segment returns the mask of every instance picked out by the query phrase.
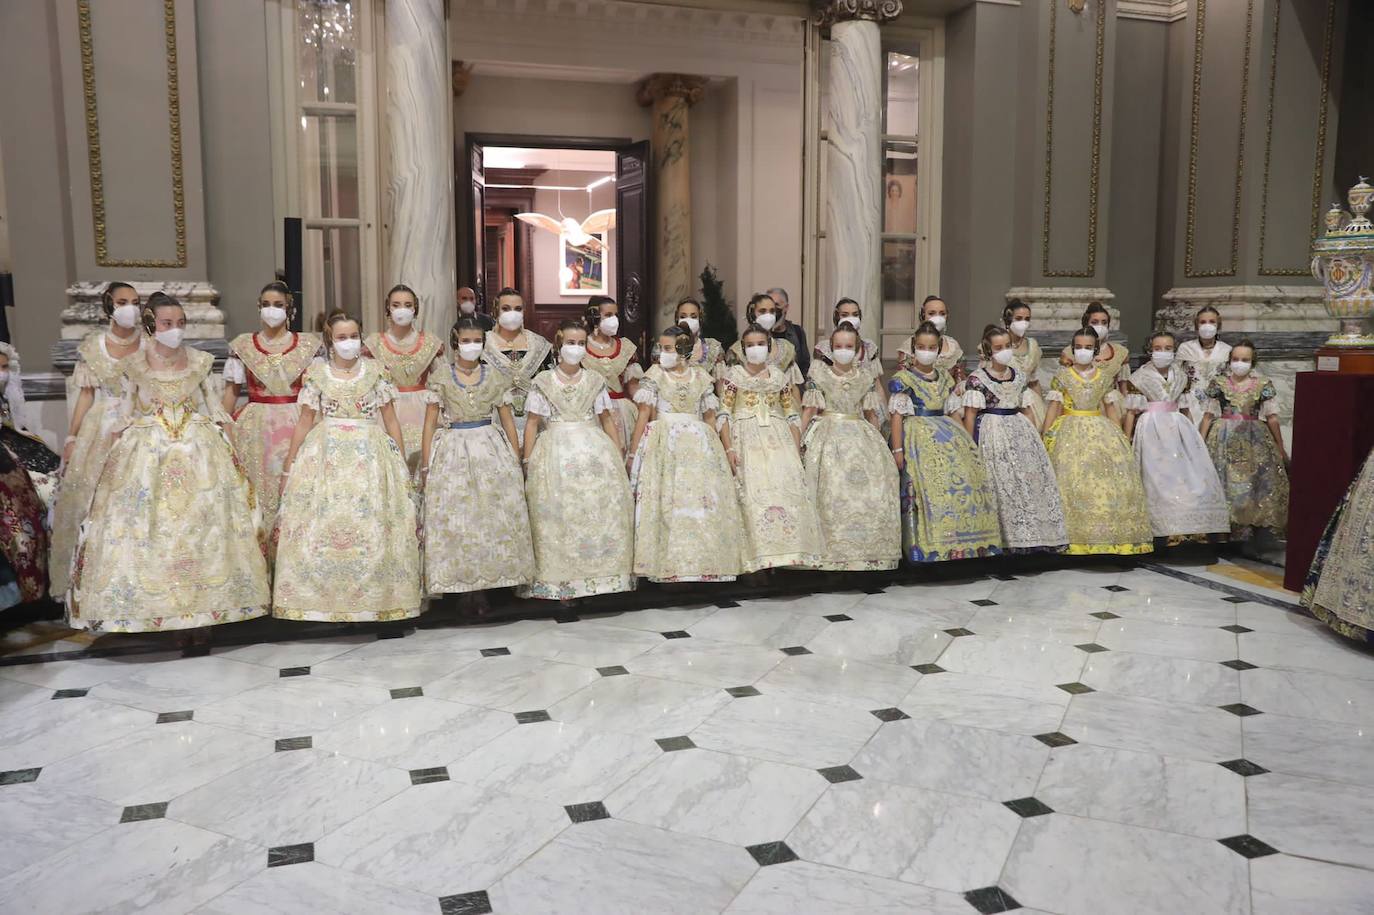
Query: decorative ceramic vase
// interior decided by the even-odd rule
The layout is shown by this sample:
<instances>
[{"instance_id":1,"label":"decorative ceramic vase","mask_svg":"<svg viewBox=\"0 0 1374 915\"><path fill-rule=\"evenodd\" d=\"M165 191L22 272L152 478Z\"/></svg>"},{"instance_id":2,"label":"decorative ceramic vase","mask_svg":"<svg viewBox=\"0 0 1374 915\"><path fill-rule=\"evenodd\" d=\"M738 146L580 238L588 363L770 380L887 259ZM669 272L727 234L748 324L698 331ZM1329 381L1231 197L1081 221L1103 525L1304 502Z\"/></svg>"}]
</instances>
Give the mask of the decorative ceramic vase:
<instances>
[{"instance_id":1,"label":"decorative ceramic vase","mask_svg":"<svg viewBox=\"0 0 1374 915\"><path fill-rule=\"evenodd\" d=\"M1374 229L1367 215L1374 197L1374 189L1362 178L1348 193L1349 215L1335 205L1325 216L1326 233L1313 241L1312 273L1325 287L1324 303L1328 314L1340 322L1339 330L1325 343L1327 347L1358 348L1374 348L1374 328L1371 324L1374 309Z\"/></svg>"}]
</instances>

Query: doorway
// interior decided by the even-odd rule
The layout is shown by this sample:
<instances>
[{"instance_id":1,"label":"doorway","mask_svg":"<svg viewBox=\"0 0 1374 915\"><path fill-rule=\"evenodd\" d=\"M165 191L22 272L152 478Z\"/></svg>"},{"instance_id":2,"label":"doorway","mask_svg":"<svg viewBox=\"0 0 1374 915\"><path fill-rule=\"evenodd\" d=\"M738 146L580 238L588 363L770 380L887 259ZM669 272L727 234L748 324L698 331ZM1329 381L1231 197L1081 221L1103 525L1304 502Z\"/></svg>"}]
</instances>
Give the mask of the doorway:
<instances>
[{"instance_id":1,"label":"doorway","mask_svg":"<svg viewBox=\"0 0 1374 915\"><path fill-rule=\"evenodd\" d=\"M526 305L526 327L551 340L562 320L583 320L590 297L609 294L620 304L622 334L644 352L648 328L645 292L653 286L649 280L650 259L647 178L648 144L625 140L468 134L465 141L469 190L458 194L461 224L469 227L461 285L470 285L477 293L479 307L487 308L499 290L507 286L520 290Z\"/></svg>"}]
</instances>

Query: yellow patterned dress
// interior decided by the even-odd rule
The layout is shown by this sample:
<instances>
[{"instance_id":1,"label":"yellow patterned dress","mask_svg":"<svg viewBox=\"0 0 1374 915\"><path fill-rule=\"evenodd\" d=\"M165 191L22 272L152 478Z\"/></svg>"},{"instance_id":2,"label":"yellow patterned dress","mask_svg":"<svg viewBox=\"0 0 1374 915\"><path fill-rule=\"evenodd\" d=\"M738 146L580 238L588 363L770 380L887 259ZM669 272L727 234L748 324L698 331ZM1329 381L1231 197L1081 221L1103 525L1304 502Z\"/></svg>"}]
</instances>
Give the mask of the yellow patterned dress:
<instances>
[{"instance_id":1,"label":"yellow patterned dress","mask_svg":"<svg viewBox=\"0 0 1374 915\"><path fill-rule=\"evenodd\" d=\"M1374 453L1372 453L1333 514L1319 543L1302 595L1302 603L1320 620L1345 637L1374 643Z\"/></svg>"},{"instance_id":2,"label":"yellow patterned dress","mask_svg":"<svg viewBox=\"0 0 1374 915\"><path fill-rule=\"evenodd\" d=\"M1095 365L1086 378L1073 368L1064 366L1055 375L1047 401L1062 403L1063 413L1045 432L1045 441L1060 490L1069 541L1066 553L1131 555L1151 552L1153 548L1150 519L1143 484L1131 445L1117 424L1102 414L1105 403L1119 404L1122 398L1115 388L1116 372L1108 365Z\"/></svg>"},{"instance_id":3,"label":"yellow patterned dress","mask_svg":"<svg viewBox=\"0 0 1374 915\"><path fill-rule=\"evenodd\" d=\"M499 406L510 404L512 387L507 377L482 363L478 380L469 384L459 380L451 363L431 373L427 384L440 403L442 420L434 435L424 493L425 545L424 557L426 590L430 595L467 592L524 585L533 578L533 550L520 461L494 415Z\"/></svg>"},{"instance_id":4,"label":"yellow patterned dress","mask_svg":"<svg viewBox=\"0 0 1374 915\"><path fill-rule=\"evenodd\" d=\"M94 399L79 428L70 459L62 473L54 505L49 566L52 594L60 598L69 590L70 573L81 523L86 517L100 472L107 456L106 438L116 418L123 391L122 360L111 356L105 342L106 333L101 331L87 336L78 347L78 359L72 375L72 386L77 393L88 388L94 392ZM136 338L142 347L147 344L148 337L140 332Z\"/></svg>"},{"instance_id":5,"label":"yellow patterned dress","mask_svg":"<svg viewBox=\"0 0 1374 915\"><path fill-rule=\"evenodd\" d=\"M867 571L896 569L901 561L902 549L898 470L884 436L862 415L871 410L881 416L884 408L873 386L882 369L876 361L867 361L842 374L821 358L811 364L802 404L820 411L809 427L805 437L804 465L809 488L818 507L822 545L818 569L834 571Z\"/></svg>"},{"instance_id":6,"label":"yellow patterned dress","mask_svg":"<svg viewBox=\"0 0 1374 915\"><path fill-rule=\"evenodd\" d=\"M791 430L801 419L791 379L795 366L788 372L773 365L752 376L744 366L734 365L726 372L722 385L720 413L730 425L731 443L738 456L737 480L745 532L743 560L743 572L790 566L815 566L820 559L821 547L818 513Z\"/></svg>"},{"instance_id":7,"label":"yellow patterned dress","mask_svg":"<svg viewBox=\"0 0 1374 915\"><path fill-rule=\"evenodd\" d=\"M208 352L187 348L185 369L154 369L148 362L149 346L123 360L123 396L111 430L120 433L109 449L78 544L68 607L71 626L100 631L135 632L193 628L265 616L270 594L257 514L247 477L236 463L227 436L216 425L230 422L211 374L213 358Z\"/></svg>"},{"instance_id":8,"label":"yellow patterned dress","mask_svg":"<svg viewBox=\"0 0 1374 915\"><path fill-rule=\"evenodd\" d=\"M622 449L628 449L637 417L637 407L625 391L629 383L643 377L644 371L636 360L637 349L634 343L621 337L615 337L615 348L609 354L601 355L588 348L582 366L600 376L606 384L615 409L613 413L614 422L620 434Z\"/></svg>"},{"instance_id":9,"label":"yellow patterned dress","mask_svg":"<svg viewBox=\"0 0 1374 915\"><path fill-rule=\"evenodd\" d=\"M520 595L545 599L567 599L632 590L635 584L633 569L633 498L620 451L597 420L603 411L614 409L604 382L598 375L581 369L571 382L562 379L558 370L546 370L534 377L525 408L543 420L527 469L526 495L530 516L535 564L534 581L519 590Z\"/></svg>"},{"instance_id":10,"label":"yellow patterned dress","mask_svg":"<svg viewBox=\"0 0 1374 915\"><path fill-rule=\"evenodd\" d=\"M482 360L502 374L511 382L513 390L512 411L516 427L522 443L526 419L526 400L531 389L533 378L550 364L552 346L548 340L529 330L524 330L517 343L525 348L511 348L495 330L486 333Z\"/></svg>"},{"instance_id":11,"label":"yellow patterned dress","mask_svg":"<svg viewBox=\"0 0 1374 915\"><path fill-rule=\"evenodd\" d=\"M1271 381L1256 372L1239 381L1227 374L1217 374L1204 390L1203 410L1213 417L1206 439L1206 445L1219 476L1229 504L1232 539L1248 538L1255 528L1268 528L1280 534L1285 530L1289 497L1289 481L1282 455L1267 425L1268 417L1278 415L1277 392Z\"/></svg>"},{"instance_id":12,"label":"yellow patterned dress","mask_svg":"<svg viewBox=\"0 0 1374 915\"><path fill-rule=\"evenodd\" d=\"M804 379L795 363L795 348L791 342L782 338L773 338L767 359L767 364L779 368L790 383L800 386L804 383ZM743 367L745 363L741 340L737 340L726 352L722 361L716 365L717 379L724 379L731 368L737 366Z\"/></svg>"},{"instance_id":13,"label":"yellow patterned dress","mask_svg":"<svg viewBox=\"0 0 1374 915\"><path fill-rule=\"evenodd\" d=\"M273 593L273 616L284 619L335 622L376 622L416 617L421 612L421 572L416 516L405 459L380 424L379 411L397 396L380 363L364 357L352 378L339 377L329 362L316 363L307 371L299 401L316 413L316 422L300 446L285 485L277 520L276 572Z\"/></svg>"},{"instance_id":14,"label":"yellow patterned dress","mask_svg":"<svg viewBox=\"0 0 1374 915\"><path fill-rule=\"evenodd\" d=\"M913 563L953 560L1000 554L1002 545L995 493L978 447L962 425L946 413L955 385L949 371L935 367L930 375L900 369L889 382L889 412L903 416L904 466L901 476L901 500L903 543L906 556Z\"/></svg>"},{"instance_id":15,"label":"yellow patterned dress","mask_svg":"<svg viewBox=\"0 0 1374 915\"><path fill-rule=\"evenodd\" d=\"M274 524L280 496L282 469L299 416L298 397L304 374L320 351L323 339L317 334L291 333L285 346L279 350L266 348L257 334L242 334L229 344L230 354L224 366L224 382L238 384L247 392L248 403L238 410L228 432L237 457L251 481L262 513L264 526L270 530Z\"/></svg>"},{"instance_id":16,"label":"yellow patterned dress","mask_svg":"<svg viewBox=\"0 0 1374 915\"><path fill-rule=\"evenodd\" d=\"M432 369L442 366L443 342L439 337L416 330L413 339L400 344L385 333L369 334L365 342L368 352L384 367L396 393L394 405L396 416L401 426L408 469L413 473L418 468L421 448L425 413L433 399L427 390L427 379Z\"/></svg>"},{"instance_id":17,"label":"yellow patterned dress","mask_svg":"<svg viewBox=\"0 0 1374 915\"><path fill-rule=\"evenodd\" d=\"M743 524L731 469L715 429L705 422L704 415L719 408L712 379L704 369L688 364L683 372L665 370L653 365L641 380L635 401L655 407L655 418L646 428L633 459L631 481L635 497L635 574L662 582L732 581L742 569Z\"/></svg>"}]
</instances>

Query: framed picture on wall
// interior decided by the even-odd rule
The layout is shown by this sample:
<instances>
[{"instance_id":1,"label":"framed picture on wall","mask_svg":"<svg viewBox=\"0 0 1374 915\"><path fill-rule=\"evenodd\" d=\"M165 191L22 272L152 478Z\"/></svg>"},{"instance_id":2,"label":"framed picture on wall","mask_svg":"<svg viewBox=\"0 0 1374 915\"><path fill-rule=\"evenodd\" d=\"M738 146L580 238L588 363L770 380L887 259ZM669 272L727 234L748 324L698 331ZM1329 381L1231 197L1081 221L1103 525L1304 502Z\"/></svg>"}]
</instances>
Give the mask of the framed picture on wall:
<instances>
[{"instance_id":1,"label":"framed picture on wall","mask_svg":"<svg viewBox=\"0 0 1374 915\"><path fill-rule=\"evenodd\" d=\"M604 294L607 287L605 270L606 262L605 233L593 233L585 244L577 245L570 243L566 235L560 234L559 241L560 249L559 294L563 296L583 296Z\"/></svg>"}]
</instances>

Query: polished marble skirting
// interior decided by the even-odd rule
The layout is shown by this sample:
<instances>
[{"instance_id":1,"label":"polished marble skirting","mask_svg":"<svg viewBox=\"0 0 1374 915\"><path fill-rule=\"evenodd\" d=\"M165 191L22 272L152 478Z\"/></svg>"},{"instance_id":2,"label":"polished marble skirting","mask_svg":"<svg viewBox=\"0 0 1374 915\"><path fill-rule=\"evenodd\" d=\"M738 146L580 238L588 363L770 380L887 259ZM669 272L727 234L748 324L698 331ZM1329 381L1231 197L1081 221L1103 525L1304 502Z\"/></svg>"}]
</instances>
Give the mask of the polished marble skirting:
<instances>
[{"instance_id":1,"label":"polished marble skirting","mask_svg":"<svg viewBox=\"0 0 1374 915\"><path fill-rule=\"evenodd\" d=\"M54 641L0 661L0 912L657 913L1283 913L1369 912L1374 892L1374 654L1319 627L1281 593L1248 589L1194 565L1055 561L1041 564L971 563L845 582L783 575L771 590L723 590L713 603L651 591L579 607L575 615L460 625L440 614L401 626L223 629L210 650L181 655L159 638L102 639L92 647Z\"/></svg>"}]
</instances>

